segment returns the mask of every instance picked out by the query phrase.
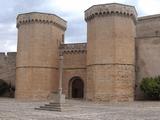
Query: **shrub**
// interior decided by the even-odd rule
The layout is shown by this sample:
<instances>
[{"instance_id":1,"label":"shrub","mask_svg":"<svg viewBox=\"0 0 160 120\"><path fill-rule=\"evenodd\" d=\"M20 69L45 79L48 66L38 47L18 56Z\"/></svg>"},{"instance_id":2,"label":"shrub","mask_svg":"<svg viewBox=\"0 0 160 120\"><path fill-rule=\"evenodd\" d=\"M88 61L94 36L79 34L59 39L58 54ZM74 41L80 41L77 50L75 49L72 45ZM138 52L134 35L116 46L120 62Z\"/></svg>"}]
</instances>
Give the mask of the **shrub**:
<instances>
[{"instance_id":1,"label":"shrub","mask_svg":"<svg viewBox=\"0 0 160 120\"><path fill-rule=\"evenodd\" d=\"M149 99L155 100L159 100L160 96L160 76L156 77L144 78L143 79L140 85L140 88Z\"/></svg>"}]
</instances>

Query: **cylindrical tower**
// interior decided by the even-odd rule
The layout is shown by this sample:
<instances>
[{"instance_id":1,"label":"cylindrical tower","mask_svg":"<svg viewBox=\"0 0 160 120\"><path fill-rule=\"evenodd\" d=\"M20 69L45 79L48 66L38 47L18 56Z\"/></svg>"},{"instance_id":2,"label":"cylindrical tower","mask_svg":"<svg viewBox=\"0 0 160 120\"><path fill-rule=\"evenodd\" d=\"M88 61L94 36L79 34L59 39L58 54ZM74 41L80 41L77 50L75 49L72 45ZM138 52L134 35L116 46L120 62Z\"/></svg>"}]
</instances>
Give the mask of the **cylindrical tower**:
<instances>
[{"instance_id":1,"label":"cylindrical tower","mask_svg":"<svg viewBox=\"0 0 160 120\"><path fill-rule=\"evenodd\" d=\"M66 21L65 21L59 17L53 14L40 13L36 12L31 12L33 13L27 13L18 15L17 19L18 37L17 59L16 60L16 99L33 100L43 100L47 99L47 98L51 92L57 91L58 87L58 53L58 48L59 43L63 41L64 31L65 33L66 27Z\"/></svg>"},{"instance_id":2,"label":"cylindrical tower","mask_svg":"<svg viewBox=\"0 0 160 120\"><path fill-rule=\"evenodd\" d=\"M85 11L85 19L87 23L87 42L88 40L87 48L87 98L92 100L113 101L132 101L134 98L134 92L135 70L135 25L137 14L135 8L131 6L121 4L113 3L111 4L96 5L91 7Z\"/></svg>"}]
</instances>

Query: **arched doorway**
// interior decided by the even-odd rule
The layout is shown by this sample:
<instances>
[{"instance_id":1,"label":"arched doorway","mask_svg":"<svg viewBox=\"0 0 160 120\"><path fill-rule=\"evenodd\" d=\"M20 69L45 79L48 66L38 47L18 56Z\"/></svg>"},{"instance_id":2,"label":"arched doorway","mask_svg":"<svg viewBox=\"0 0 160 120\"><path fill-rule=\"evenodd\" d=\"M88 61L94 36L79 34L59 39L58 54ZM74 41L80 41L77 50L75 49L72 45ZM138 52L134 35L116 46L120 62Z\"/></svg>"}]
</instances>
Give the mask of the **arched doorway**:
<instances>
[{"instance_id":1,"label":"arched doorway","mask_svg":"<svg viewBox=\"0 0 160 120\"><path fill-rule=\"evenodd\" d=\"M70 89L69 90L70 98L78 98L82 99L84 96L84 85L83 80L79 77L74 77L70 80L69 87Z\"/></svg>"}]
</instances>

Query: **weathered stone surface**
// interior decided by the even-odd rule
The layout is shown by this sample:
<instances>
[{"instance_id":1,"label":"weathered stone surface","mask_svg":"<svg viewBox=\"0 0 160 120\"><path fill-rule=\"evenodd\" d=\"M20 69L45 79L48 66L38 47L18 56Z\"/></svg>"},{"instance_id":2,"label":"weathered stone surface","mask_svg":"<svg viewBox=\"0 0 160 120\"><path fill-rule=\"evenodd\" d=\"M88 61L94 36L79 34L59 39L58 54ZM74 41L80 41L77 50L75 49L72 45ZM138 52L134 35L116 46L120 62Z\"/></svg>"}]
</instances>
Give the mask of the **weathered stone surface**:
<instances>
[{"instance_id":1,"label":"weathered stone surface","mask_svg":"<svg viewBox=\"0 0 160 120\"><path fill-rule=\"evenodd\" d=\"M87 85L86 80L87 73L86 72L86 44L76 44L76 46L73 44L69 44L68 47L64 48L64 67L63 82L62 81L63 87L63 91L65 94L67 98L72 98L71 96L72 78L75 77L80 77L81 79L84 83L84 99L86 96L86 89Z\"/></svg>"},{"instance_id":2,"label":"weathered stone surface","mask_svg":"<svg viewBox=\"0 0 160 120\"><path fill-rule=\"evenodd\" d=\"M109 4L105 4L95 5L89 8L85 11L85 20L87 21L93 19L95 17L104 16L113 14L125 16L129 16L129 17L133 18L134 21L136 21L137 15L137 13L134 6L132 6L121 4L115 3L111 3Z\"/></svg>"},{"instance_id":3,"label":"weathered stone surface","mask_svg":"<svg viewBox=\"0 0 160 120\"><path fill-rule=\"evenodd\" d=\"M59 76L59 61L58 53L62 52L64 57L63 79L62 83L63 91L67 98L72 98L72 86L73 78L77 77L81 79L84 84L84 99L99 101L133 101L135 95L135 99L143 99L144 97L140 90L139 86L142 78L160 75L160 32L160 15L154 15L137 18L137 13L134 6L124 5L122 4L113 3L109 4L94 5L85 11L85 19L87 22L87 43L63 44L64 40L64 32L66 29L66 21L53 14L34 12L18 15L17 19L18 37L18 50L17 59L15 58L17 53L0 54L0 78L10 84L15 85L15 66L17 66L16 95L16 99L33 100L47 100L52 92L57 92ZM135 70L135 65L136 67L136 73Z\"/></svg>"},{"instance_id":4,"label":"weathered stone surface","mask_svg":"<svg viewBox=\"0 0 160 120\"><path fill-rule=\"evenodd\" d=\"M60 112L53 111L49 111L35 110L34 108L38 107L41 105L47 104L49 102L22 102L16 101L13 99L0 99L0 119L3 120L159 120L160 116L159 112L160 110L160 102L134 102L126 103L128 102L122 103L100 103L100 104L93 102L69 100L65 103L69 105L65 107L68 109L67 110Z\"/></svg>"},{"instance_id":5,"label":"weathered stone surface","mask_svg":"<svg viewBox=\"0 0 160 120\"><path fill-rule=\"evenodd\" d=\"M18 47L17 51L16 68L17 68L16 75L17 76L16 81L16 99L33 100L45 100L49 95L52 91L57 91L58 85L58 53L59 53L58 49L59 45L62 41L62 37L64 36L64 32L66 28L66 22L62 19L56 16L56 15L41 13L28 13L24 14L20 14L17 18L18 36Z\"/></svg>"},{"instance_id":6,"label":"weathered stone surface","mask_svg":"<svg viewBox=\"0 0 160 120\"><path fill-rule=\"evenodd\" d=\"M136 89L135 93L136 99L144 99L143 93L141 92L140 88L140 84L141 80L145 77L154 77L160 75L160 51L160 15L154 15L150 16L142 17L138 18L136 29L137 34L136 41L136 52L137 56L136 63L137 68L136 71L137 78L136 79Z\"/></svg>"},{"instance_id":7,"label":"weathered stone surface","mask_svg":"<svg viewBox=\"0 0 160 120\"><path fill-rule=\"evenodd\" d=\"M5 53L0 53L0 79L4 80L5 81L9 84L13 86L15 86L16 71L16 52L8 52L5 56Z\"/></svg>"},{"instance_id":8,"label":"weathered stone surface","mask_svg":"<svg viewBox=\"0 0 160 120\"><path fill-rule=\"evenodd\" d=\"M20 25L34 23L40 23L53 25L58 27L64 30L66 30L66 21L61 18L58 16L54 14L45 13L35 12L31 12L29 13L23 14L19 14L17 17L17 27L18 29Z\"/></svg>"},{"instance_id":9,"label":"weathered stone surface","mask_svg":"<svg viewBox=\"0 0 160 120\"><path fill-rule=\"evenodd\" d=\"M130 6L125 6L117 4L110 4L104 5L94 6L87 10L85 16L88 18L88 14L100 12L99 8L103 10L102 11L107 9L110 11L109 15L103 15L99 13L97 16L90 19L86 19L87 23L87 42L88 40L87 47L87 84L89 84L87 90L87 98L89 99L101 101L133 101L134 97L134 89L135 73L134 69L135 63L135 22L129 14L133 14L136 16L136 13L134 8ZM118 14L124 11L129 13L127 14Z\"/></svg>"}]
</instances>

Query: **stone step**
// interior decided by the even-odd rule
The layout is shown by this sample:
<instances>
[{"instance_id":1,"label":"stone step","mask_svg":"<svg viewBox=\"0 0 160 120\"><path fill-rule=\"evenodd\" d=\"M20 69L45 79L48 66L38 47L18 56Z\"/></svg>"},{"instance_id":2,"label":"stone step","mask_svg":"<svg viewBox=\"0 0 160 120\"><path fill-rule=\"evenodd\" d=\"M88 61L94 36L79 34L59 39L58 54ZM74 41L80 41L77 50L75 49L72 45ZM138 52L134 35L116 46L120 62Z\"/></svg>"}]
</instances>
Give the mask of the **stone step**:
<instances>
[{"instance_id":1,"label":"stone step","mask_svg":"<svg viewBox=\"0 0 160 120\"><path fill-rule=\"evenodd\" d=\"M40 106L40 108L62 108L60 106L58 107L46 106Z\"/></svg>"},{"instance_id":2,"label":"stone step","mask_svg":"<svg viewBox=\"0 0 160 120\"><path fill-rule=\"evenodd\" d=\"M48 103L50 104L44 104L47 106L60 106L60 104L52 104ZM61 106L62 106L62 105L61 104Z\"/></svg>"},{"instance_id":3,"label":"stone step","mask_svg":"<svg viewBox=\"0 0 160 120\"><path fill-rule=\"evenodd\" d=\"M41 110L54 111L61 111L64 110L62 111L66 110L70 110L67 108L72 108L68 106L71 106L68 104L64 104L54 103L50 103L48 104L43 105L45 106L41 106L38 108L34 108L37 110Z\"/></svg>"},{"instance_id":4,"label":"stone step","mask_svg":"<svg viewBox=\"0 0 160 120\"><path fill-rule=\"evenodd\" d=\"M46 105L42 106L45 107L52 107L53 108L60 107L62 106L58 106ZM42 107L41 105L40 107Z\"/></svg>"},{"instance_id":5,"label":"stone step","mask_svg":"<svg viewBox=\"0 0 160 120\"><path fill-rule=\"evenodd\" d=\"M51 104L58 104L60 103L50 102L48 103ZM64 104L66 103L62 103L60 104Z\"/></svg>"},{"instance_id":6,"label":"stone step","mask_svg":"<svg viewBox=\"0 0 160 120\"><path fill-rule=\"evenodd\" d=\"M58 108L35 108L36 110L40 110L53 111L57 111L61 112L62 110Z\"/></svg>"},{"instance_id":7,"label":"stone step","mask_svg":"<svg viewBox=\"0 0 160 120\"><path fill-rule=\"evenodd\" d=\"M45 106L53 106L54 107L58 106L65 107L70 107L72 105L66 104L60 104L62 105L58 104L54 104L50 103L49 104L45 104Z\"/></svg>"},{"instance_id":8,"label":"stone step","mask_svg":"<svg viewBox=\"0 0 160 120\"><path fill-rule=\"evenodd\" d=\"M60 103L55 103L51 102L48 104L54 105L58 105ZM61 105L65 104L67 103L61 103Z\"/></svg>"}]
</instances>

